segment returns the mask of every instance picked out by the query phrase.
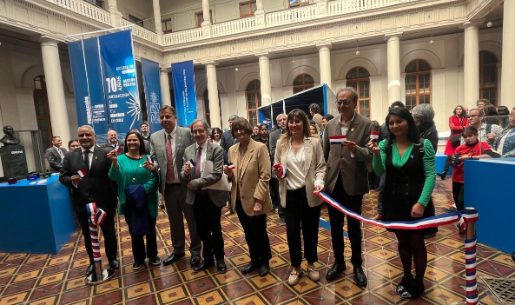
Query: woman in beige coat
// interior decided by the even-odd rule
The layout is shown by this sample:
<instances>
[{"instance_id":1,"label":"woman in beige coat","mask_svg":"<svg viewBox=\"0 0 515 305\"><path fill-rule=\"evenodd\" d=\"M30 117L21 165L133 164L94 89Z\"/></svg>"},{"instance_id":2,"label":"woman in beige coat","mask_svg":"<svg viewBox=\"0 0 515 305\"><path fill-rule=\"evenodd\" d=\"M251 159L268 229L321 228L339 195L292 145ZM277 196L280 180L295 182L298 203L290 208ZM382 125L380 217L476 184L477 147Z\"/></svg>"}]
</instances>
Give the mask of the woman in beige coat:
<instances>
[{"instance_id":1,"label":"woman in beige coat","mask_svg":"<svg viewBox=\"0 0 515 305\"><path fill-rule=\"evenodd\" d=\"M307 268L308 277L313 281L318 281L320 277L319 272L315 268L314 264L318 259L317 254L319 221L322 199L313 193L315 191L319 192L323 190L326 167L321 143L319 138L312 137L309 131L310 127L307 115L301 109L294 109L288 115L287 122L288 126L287 131L278 141L275 156L274 172L279 178L279 189L281 201L281 205L284 209L286 224L287 238L290 254L291 264L293 268L288 280L289 286L297 284L302 274L301 265L302 258L301 241L301 228L304 240L304 255L308 263ZM282 174L286 170L286 175Z\"/></svg>"},{"instance_id":2,"label":"woman in beige coat","mask_svg":"<svg viewBox=\"0 0 515 305\"><path fill-rule=\"evenodd\" d=\"M269 272L269 261L272 255L266 225L267 213L272 210L272 206L269 189L269 182L271 174L271 163L268 148L262 143L254 141L251 137L253 131L252 127L246 119L238 118L233 121L231 129L234 137L240 142L230 147L228 155L229 162L233 164L233 169L226 165L223 170L232 183L231 196L231 206L236 212L243 228L248 246L251 262L240 271L245 274L259 268L259 275L263 277Z\"/></svg>"}]
</instances>

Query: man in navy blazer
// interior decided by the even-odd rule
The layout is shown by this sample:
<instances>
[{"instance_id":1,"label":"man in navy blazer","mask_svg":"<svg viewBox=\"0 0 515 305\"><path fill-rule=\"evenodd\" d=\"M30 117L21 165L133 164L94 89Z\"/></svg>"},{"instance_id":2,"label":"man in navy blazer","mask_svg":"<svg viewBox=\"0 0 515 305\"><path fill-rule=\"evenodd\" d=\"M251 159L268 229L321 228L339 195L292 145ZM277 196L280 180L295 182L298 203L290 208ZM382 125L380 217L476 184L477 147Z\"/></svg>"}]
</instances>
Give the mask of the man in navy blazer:
<instances>
[{"instance_id":1,"label":"man in navy blazer","mask_svg":"<svg viewBox=\"0 0 515 305\"><path fill-rule=\"evenodd\" d=\"M96 137L94 130L91 126L85 125L78 128L78 140L81 148L69 152L64 158L59 180L64 185L68 187L71 191L72 202L74 211L77 219L81 227L87 252L90 260L90 264L86 272L86 276L90 275L94 270L94 263L86 205L91 202L95 202L97 207L103 209L106 213L106 217L104 223L100 226L104 236L105 246L105 250L110 266L114 269L119 269L119 262L117 258L117 240L114 223L117 203L117 199L108 176L112 161L107 156L109 151L95 145ZM85 175L81 178L78 174L79 171L84 171Z\"/></svg>"}]
</instances>

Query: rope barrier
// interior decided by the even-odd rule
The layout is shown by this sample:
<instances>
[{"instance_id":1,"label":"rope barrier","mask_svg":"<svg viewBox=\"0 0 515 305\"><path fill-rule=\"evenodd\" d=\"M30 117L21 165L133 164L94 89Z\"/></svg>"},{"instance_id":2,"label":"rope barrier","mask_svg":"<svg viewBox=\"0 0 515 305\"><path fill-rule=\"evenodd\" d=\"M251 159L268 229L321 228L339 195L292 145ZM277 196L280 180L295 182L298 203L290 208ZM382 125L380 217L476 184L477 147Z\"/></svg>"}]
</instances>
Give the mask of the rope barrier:
<instances>
[{"instance_id":1,"label":"rope barrier","mask_svg":"<svg viewBox=\"0 0 515 305\"><path fill-rule=\"evenodd\" d=\"M348 209L332 198L324 192L313 192L318 196L324 200L328 204L350 217L352 217L366 223L389 229L394 229L415 230L436 227L458 222L461 229L465 232L467 237L465 241L465 257L466 279L466 305L474 305L478 304L478 293L476 267L476 246L477 242L475 230L475 223L478 219L478 212L473 208L468 208L464 210L411 221L395 222L380 221L368 218L354 212Z\"/></svg>"}]
</instances>

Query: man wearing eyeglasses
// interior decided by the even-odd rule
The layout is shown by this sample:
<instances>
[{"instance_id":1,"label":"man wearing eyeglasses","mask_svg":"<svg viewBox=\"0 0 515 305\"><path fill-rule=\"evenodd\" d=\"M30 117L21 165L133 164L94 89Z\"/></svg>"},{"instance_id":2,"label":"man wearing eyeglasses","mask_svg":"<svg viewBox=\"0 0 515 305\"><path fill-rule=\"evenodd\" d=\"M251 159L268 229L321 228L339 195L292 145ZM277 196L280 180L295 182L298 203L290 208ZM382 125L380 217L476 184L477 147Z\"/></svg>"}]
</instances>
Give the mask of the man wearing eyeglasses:
<instances>
[{"instance_id":1,"label":"man wearing eyeglasses","mask_svg":"<svg viewBox=\"0 0 515 305\"><path fill-rule=\"evenodd\" d=\"M371 156L367 146L373 126L369 119L357 113L356 108L359 96L353 87L345 87L338 92L336 104L340 115L328 122L325 129L323 150L327 163L327 170L325 180L326 190L330 196L347 208L360 215L363 195L368 192L367 167L366 165ZM330 220L333 250L335 262L325 277L329 280L335 280L346 268L344 257L344 243L343 236L344 214L333 207L328 206ZM361 243L362 239L359 220L348 217L348 233L351 244L352 254L351 262L354 268L354 276L357 286L367 286L367 278L362 267ZM345 142L332 145L330 139L335 136L346 136Z\"/></svg>"},{"instance_id":2,"label":"man wearing eyeglasses","mask_svg":"<svg viewBox=\"0 0 515 305\"><path fill-rule=\"evenodd\" d=\"M469 110L469 125L476 128L478 131L478 140L487 143L492 147L495 141L501 134L503 130L500 126L496 124L492 124L484 122L485 115L483 110L478 108L473 109ZM461 141L461 145L465 144L464 138L462 136Z\"/></svg>"}]
</instances>

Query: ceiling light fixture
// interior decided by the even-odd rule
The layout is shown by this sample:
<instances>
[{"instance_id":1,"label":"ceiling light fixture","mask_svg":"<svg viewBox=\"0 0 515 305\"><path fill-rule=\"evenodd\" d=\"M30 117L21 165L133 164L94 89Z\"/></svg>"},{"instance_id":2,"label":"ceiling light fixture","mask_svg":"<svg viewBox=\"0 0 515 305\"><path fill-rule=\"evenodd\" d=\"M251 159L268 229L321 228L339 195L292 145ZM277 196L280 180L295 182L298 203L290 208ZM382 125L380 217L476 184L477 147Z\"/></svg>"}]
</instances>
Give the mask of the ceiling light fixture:
<instances>
[{"instance_id":1,"label":"ceiling light fixture","mask_svg":"<svg viewBox=\"0 0 515 305\"><path fill-rule=\"evenodd\" d=\"M355 42L357 43L356 46L356 53L355 51L356 56L359 56L360 54L358 42L358 40Z\"/></svg>"},{"instance_id":2,"label":"ceiling light fixture","mask_svg":"<svg viewBox=\"0 0 515 305\"><path fill-rule=\"evenodd\" d=\"M493 26L493 22L492 21L488 21L487 23L487 27L489 28Z\"/></svg>"}]
</instances>

